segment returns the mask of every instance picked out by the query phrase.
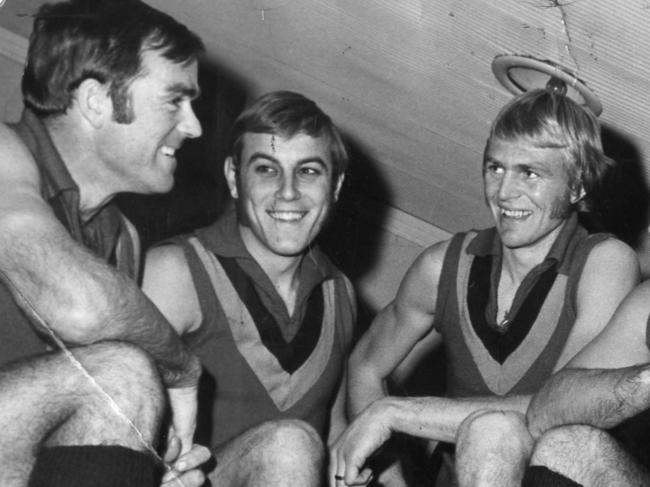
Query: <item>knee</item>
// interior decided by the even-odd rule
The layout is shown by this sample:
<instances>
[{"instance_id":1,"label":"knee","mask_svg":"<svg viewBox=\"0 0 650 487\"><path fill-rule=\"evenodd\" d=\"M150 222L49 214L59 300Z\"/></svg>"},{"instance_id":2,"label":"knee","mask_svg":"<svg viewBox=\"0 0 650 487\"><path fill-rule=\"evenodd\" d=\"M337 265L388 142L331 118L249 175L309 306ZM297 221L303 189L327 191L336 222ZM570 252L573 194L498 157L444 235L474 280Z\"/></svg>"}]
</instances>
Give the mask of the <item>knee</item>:
<instances>
[{"instance_id":1,"label":"knee","mask_svg":"<svg viewBox=\"0 0 650 487\"><path fill-rule=\"evenodd\" d=\"M155 364L148 354L138 347L124 342L102 342L72 350L76 358L96 383L112 400L127 417L132 418L137 425L152 432L156 430L164 412L165 404L164 390ZM90 377L84 380L91 381Z\"/></svg>"},{"instance_id":2,"label":"knee","mask_svg":"<svg viewBox=\"0 0 650 487\"><path fill-rule=\"evenodd\" d=\"M526 426L524 415L513 411L482 410L471 414L462 422L457 435L457 448L461 449L483 445L491 449L491 445L516 449L526 456L530 455L533 445L533 441Z\"/></svg>"},{"instance_id":3,"label":"knee","mask_svg":"<svg viewBox=\"0 0 650 487\"><path fill-rule=\"evenodd\" d=\"M267 460L276 465L283 463L291 463L287 467L294 467L301 464L306 465L320 465L324 458L324 446L320 437L314 428L304 421L291 419L270 422L263 425L266 446Z\"/></svg>"}]
</instances>

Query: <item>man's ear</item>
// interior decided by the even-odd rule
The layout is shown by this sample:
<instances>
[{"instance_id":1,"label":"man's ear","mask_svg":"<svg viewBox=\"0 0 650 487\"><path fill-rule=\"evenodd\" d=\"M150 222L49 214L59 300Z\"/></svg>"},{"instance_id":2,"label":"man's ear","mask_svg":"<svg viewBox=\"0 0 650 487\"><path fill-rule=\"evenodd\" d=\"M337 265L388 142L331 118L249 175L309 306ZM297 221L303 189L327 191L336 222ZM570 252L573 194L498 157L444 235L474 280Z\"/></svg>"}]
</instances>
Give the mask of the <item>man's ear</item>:
<instances>
[{"instance_id":1,"label":"man's ear","mask_svg":"<svg viewBox=\"0 0 650 487\"><path fill-rule=\"evenodd\" d=\"M86 78L77 88L75 97L78 108L83 118L89 122L95 128L100 128L105 122L106 118L112 116L112 103L107 86L92 78Z\"/></svg>"},{"instance_id":2,"label":"man's ear","mask_svg":"<svg viewBox=\"0 0 650 487\"><path fill-rule=\"evenodd\" d=\"M333 198L334 202L338 201L339 194L342 188L343 183L345 178L345 174L341 173L338 177L334 187Z\"/></svg>"},{"instance_id":3,"label":"man's ear","mask_svg":"<svg viewBox=\"0 0 650 487\"><path fill-rule=\"evenodd\" d=\"M224 165L224 172L225 176L231 195L234 199L238 199L237 180L237 169L231 156L226 158Z\"/></svg>"},{"instance_id":4,"label":"man's ear","mask_svg":"<svg viewBox=\"0 0 650 487\"><path fill-rule=\"evenodd\" d=\"M574 190L571 190L571 194L570 199L571 204L575 204L584 198L586 194L584 187L581 186L578 191Z\"/></svg>"}]
</instances>

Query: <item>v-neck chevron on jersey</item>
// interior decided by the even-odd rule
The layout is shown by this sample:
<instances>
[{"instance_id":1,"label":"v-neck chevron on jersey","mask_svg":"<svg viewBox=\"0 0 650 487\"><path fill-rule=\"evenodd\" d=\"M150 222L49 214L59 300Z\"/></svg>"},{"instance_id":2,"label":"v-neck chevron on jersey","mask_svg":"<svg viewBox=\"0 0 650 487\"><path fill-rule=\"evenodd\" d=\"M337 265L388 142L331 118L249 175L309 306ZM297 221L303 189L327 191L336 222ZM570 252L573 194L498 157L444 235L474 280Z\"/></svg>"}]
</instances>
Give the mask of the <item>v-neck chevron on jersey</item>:
<instances>
[{"instance_id":1,"label":"v-neck chevron on jersey","mask_svg":"<svg viewBox=\"0 0 650 487\"><path fill-rule=\"evenodd\" d=\"M321 331L324 307L323 293L320 286L314 289L307 300L306 310L295 336L289 341L285 340L279 325L273 316L263 304L249 276L243 271L234 258L216 256L238 294L240 302L245 304L259 334L262 343L275 357L285 371L291 374L299 368L308 358L316 346Z\"/></svg>"},{"instance_id":2,"label":"v-neck chevron on jersey","mask_svg":"<svg viewBox=\"0 0 650 487\"><path fill-rule=\"evenodd\" d=\"M491 255L475 257L471 265L468 287L473 291L468 293L467 302L470 319L474 330L491 356L501 364L522 344L538 317L557 276L557 270L555 265L551 265L541 273L537 280L532 286L529 293L519 300L515 299L509 313L509 325L504 329L499 329L494 318L488 315L488 303L490 295L490 276L494 273L493 264L496 259Z\"/></svg>"},{"instance_id":3,"label":"v-neck chevron on jersey","mask_svg":"<svg viewBox=\"0 0 650 487\"><path fill-rule=\"evenodd\" d=\"M575 303L577 288L584 264L593 246L609 236L602 234L588 235L586 230L579 226L575 214L565 224L544 261L530 271L516 292L511 311L513 322L507 332L501 336L489 325L496 322L496 293L501 263L501 242L495 229L457 234L452 238L445 257L439 283L434 327L443 334L447 360L447 392L452 397L533 392L551 375L573 326L577 314Z\"/></svg>"},{"instance_id":4,"label":"v-neck chevron on jersey","mask_svg":"<svg viewBox=\"0 0 650 487\"><path fill-rule=\"evenodd\" d=\"M198 329L184 336L184 340L200 359L204 367L200 391L201 397L196 436L202 442L216 448L262 422L284 419L299 419L308 422L322 435L326 433L328 415L343 373L345 359L350 347L355 319L355 312L348 280L317 247L311 249L299 268L299 287L294 311L291 316L271 280L247 251L239 235L235 212L232 208L213 224L192 234L171 239L183 248L201 309L202 321ZM297 323L303 324L294 335L284 338L279 326L294 328Z\"/></svg>"}]
</instances>

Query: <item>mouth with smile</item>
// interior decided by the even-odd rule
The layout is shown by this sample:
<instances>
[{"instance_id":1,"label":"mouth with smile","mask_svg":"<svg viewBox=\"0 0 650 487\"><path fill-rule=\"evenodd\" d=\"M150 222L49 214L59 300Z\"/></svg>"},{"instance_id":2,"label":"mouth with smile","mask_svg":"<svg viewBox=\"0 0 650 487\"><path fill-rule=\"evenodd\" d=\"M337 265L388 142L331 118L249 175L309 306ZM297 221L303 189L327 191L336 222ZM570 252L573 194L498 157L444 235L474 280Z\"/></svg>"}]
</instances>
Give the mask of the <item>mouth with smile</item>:
<instances>
[{"instance_id":1,"label":"mouth with smile","mask_svg":"<svg viewBox=\"0 0 650 487\"><path fill-rule=\"evenodd\" d=\"M267 214L274 220L280 222L288 223L292 223L297 222L301 220L307 215L308 211L289 211L271 210L267 210Z\"/></svg>"},{"instance_id":2,"label":"mouth with smile","mask_svg":"<svg viewBox=\"0 0 650 487\"><path fill-rule=\"evenodd\" d=\"M499 211L501 216L505 218L513 219L518 220L524 219L532 214L533 212L529 210L511 209L499 207Z\"/></svg>"},{"instance_id":3,"label":"mouth with smile","mask_svg":"<svg viewBox=\"0 0 650 487\"><path fill-rule=\"evenodd\" d=\"M167 145L163 145L161 149L162 154L168 157L175 157L176 148Z\"/></svg>"}]
</instances>

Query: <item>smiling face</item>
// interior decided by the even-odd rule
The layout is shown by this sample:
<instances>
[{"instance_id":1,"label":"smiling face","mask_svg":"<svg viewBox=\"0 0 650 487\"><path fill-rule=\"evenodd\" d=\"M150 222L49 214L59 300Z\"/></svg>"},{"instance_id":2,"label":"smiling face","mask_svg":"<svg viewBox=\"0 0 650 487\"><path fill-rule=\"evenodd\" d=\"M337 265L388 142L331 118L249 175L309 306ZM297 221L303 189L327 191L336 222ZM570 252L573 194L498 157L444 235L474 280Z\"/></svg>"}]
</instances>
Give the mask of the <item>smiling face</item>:
<instances>
[{"instance_id":1,"label":"smiling face","mask_svg":"<svg viewBox=\"0 0 650 487\"><path fill-rule=\"evenodd\" d=\"M201 136L201 126L192 109L191 102L199 93L196 61L184 65L171 62L155 51L145 51L142 56L142 66L143 74L134 80L129 88L130 106L133 113L133 122L126 124L111 120L105 124L99 146L106 168L112 175L118 190L142 193L157 193L169 191L173 186L176 163L175 153L185 139Z\"/></svg>"},{"instance_id":2,"label":"smiling face","mask_svg":"<svg viewBox=\"0 0 650 487\"><path fill-rule=\"evenodd\" d=\"M325 138L314 138L301 132L287 139L278 135L251 133L245 133L239 165L236 169L231 158L226 159L225 171L231 194L237 201L240 233L248 250L258 261L278 257L296 258L302 255L320 231L338 194L343 180L341 175L333 185L333 171L329 148Z\"/></svg>"},{"instance_id":3,"label":"smiling face","mask_svg":"<svg viewBox=\"0 0 650 487\"><path fill-rule=\"evenodd\" d=\"M554 241L563 223L571 212L571 205L579 200L579 195L569 189L569 178L566 167L564 150L559 148L538 147L525 140L514 140L494 139L489 142L484 161L484 187L486 200L490 209L503 244L509 248L535 248L539 246L547 251Z\"/></svg>"}]
</instances>

